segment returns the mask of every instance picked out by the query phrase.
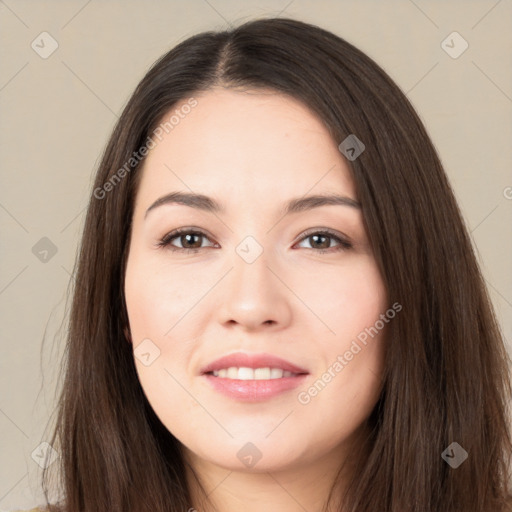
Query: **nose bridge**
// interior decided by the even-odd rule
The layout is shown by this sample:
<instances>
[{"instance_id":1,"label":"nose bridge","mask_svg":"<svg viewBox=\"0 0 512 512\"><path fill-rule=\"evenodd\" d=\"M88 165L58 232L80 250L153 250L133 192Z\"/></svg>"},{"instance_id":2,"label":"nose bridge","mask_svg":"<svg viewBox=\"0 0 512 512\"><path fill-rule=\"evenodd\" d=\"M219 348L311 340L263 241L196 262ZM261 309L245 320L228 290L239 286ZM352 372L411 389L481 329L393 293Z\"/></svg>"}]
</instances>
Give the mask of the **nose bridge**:
<instances>
[{"instance_id":1,"label":"nose bridge","mask_svg":"<svg viewBox=\"0 0 512 512\"><path fill-rule=\"evenodd\" d=\"M235 248L235 253L233 256L233 269L234 275L233 277L235 288L243 288L250 287L261 293L265 287L274 287L275 285L269 275L271 273L268 259L269 247L264 247L263 242L258 241L254 235L251 234L244 237Z\"/></svg>"},{"instance_id":2,"label":"nose bridge","mask_svg":"<svg viewBox=\"0 0 512 512\"><path fill-rule=\"evenodd\" d=\"M244 205L241 209L244 213L237 218L235 224L231 226L233 237L235 241L233 263L235 266L234 272L238 273L247 274L249 279L255 274L259 274L262 272L270 272L266 265L273 266L268 257L270 248L269 245L272 235L268 235L269 227L267 224L265 213L258 201L254 201L251 205Z\"/></svg>"},{"instance_id":3,"label":"nose bridge","mask_svg":"<svg viewBox=\"0 0 512 512\"><path fill-rule=\"evenodd\" d=\"M256 239L255 235L246 235L236 247L231 262L232 269L223 292L219 318L221 322L234 322L254 327L260 325L270 323L277 323L282 324L289 315L285 289L280 281L275 275L274 263L268 257L272 252Z\"/></svg>"}]
</instances>

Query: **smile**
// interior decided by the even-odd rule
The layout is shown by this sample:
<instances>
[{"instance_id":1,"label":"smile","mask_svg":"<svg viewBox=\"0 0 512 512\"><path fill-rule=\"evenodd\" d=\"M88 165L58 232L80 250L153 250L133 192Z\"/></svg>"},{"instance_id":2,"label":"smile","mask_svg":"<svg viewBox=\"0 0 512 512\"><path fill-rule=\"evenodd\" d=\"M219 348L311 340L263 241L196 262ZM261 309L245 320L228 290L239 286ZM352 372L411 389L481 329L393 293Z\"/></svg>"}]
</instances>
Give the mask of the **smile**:
<instances>
[{"instance_id":1,"label":"smile","mask_svg":"<svg viewBox=\"0 0 512 512\"><path fill-rule=\"evenodd\" d=\"M295 376L299 374L278 368L263 367L261 368L235 367L226 368L217 370L209 373L216 377L240 380L266 380L277 379Z\"/></svg>"}]
</instances>

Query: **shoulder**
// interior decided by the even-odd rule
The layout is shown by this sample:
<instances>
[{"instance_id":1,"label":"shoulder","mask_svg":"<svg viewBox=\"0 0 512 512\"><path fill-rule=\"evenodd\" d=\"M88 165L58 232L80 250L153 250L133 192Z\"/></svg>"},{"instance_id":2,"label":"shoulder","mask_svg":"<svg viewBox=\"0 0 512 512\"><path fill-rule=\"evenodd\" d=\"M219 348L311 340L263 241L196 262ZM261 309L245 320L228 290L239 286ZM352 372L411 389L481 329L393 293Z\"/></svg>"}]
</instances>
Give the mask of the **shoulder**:
<instances>
[{"instance_id":1,"label":"shoulder","mask_svg":"<svg viewBox=\"0 0 512 512\"><path fill-rule=\"evenodd\" d=\"M46 508L41 507L38 507L27 510L15 510L11 512L48 512L48 509Z\"/></svg>"},{"instance_id":2,"label":"shoulder","mask_svg":"<svg viewBox=\"0 0 512 512\"><path fill-rule=\"evenodd\" d=\"M65 506L61 503L46 504L48 503L29 509L15 509L10 512L65 512Z\"/></svg>"}]
</instances>

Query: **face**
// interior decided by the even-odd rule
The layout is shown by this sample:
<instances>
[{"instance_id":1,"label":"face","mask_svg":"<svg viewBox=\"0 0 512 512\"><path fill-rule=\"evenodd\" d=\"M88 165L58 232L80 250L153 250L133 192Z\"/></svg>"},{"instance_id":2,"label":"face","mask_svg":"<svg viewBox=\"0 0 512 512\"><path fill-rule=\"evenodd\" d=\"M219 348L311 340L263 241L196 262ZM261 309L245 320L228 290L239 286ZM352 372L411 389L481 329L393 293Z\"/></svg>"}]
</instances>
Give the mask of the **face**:
<instances>
[{"instance_id":1,"label":"face","mask_svg":"<svg viewBox=\"0 0 512 512\"><path fill-rule=\"evenodd\" d=\"M385 288L370 247L350 170L322 122L302 104L278 93L229 91L221 89L195 95L196 105L156 141L145 160L135 204L125 282L125 294L136 368L143 389L158 418L196 460L230 469L266 471L312 463L324 457L338 457L371 412L380 394L383 365L385 325L389 318ZM189 203L156 201L174 192L206 195L220 207L212 211L210 201ZM342 196L339 202L305 201L287 210L289 201L316 196ZM235 354L249 357L218 363L218 374L202 373L216 359Z\"/></svg>"}]
</instances>

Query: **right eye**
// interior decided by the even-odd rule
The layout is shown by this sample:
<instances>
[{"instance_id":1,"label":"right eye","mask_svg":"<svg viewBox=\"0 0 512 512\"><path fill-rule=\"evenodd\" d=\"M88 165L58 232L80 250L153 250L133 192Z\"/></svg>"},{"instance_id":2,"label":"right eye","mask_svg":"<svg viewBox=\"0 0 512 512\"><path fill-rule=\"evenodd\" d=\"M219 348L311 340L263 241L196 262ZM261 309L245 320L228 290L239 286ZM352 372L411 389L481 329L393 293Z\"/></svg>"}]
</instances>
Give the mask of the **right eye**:
<instances>
[{"instance_id":1,"label":"right eye","mask_svg":"<svg viewBox=\"0 0 512 512\"><path fill-rule=\"evenodd\" d=\"M203 238L207 238L207 235L201 231L184 228L179 228L167 234L158 242L157 246L163 248L167 247L173 251L177 251L195 253L204 248L205 247L185 247L189 244L197 244L197 239ZM177 247L170 242L175 239L179 239L183 247ZM185 246L183 246L184 242Z\"/></svg>"}]
</instances>

